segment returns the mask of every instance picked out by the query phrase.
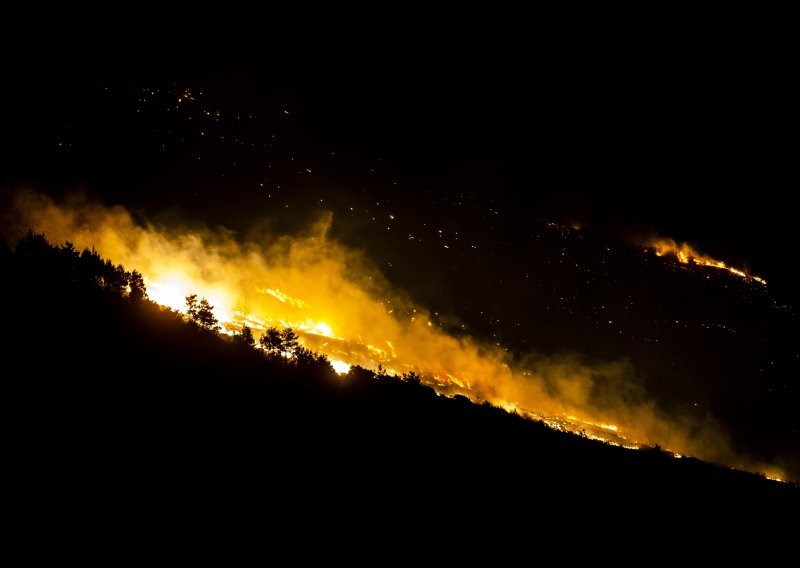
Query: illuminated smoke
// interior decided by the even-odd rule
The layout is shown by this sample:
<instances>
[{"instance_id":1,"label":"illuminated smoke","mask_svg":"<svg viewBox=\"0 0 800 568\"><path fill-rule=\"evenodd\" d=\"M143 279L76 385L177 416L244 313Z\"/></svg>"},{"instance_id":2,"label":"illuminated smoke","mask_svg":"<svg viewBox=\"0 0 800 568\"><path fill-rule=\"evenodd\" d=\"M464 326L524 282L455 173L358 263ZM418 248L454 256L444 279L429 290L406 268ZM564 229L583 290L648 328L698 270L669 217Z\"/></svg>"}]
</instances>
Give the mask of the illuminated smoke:
<instances>
[{"instance_id":1,"label":"illuminated smoke","mask_svg":"<svg viewBox=\"0 0 800 568\"><path fill-rule=\"evenodd\" d=\"M698 251L686 243L678 243L672 239L657 237L648 240L644 245L648 248L654 249L657 256L670 256L674 258L679 262L683 264L691 264L724 270L732 274L749 282L755 282L762 285L767 285L766 281L762 278L751 274L746 270L730 266L724 262L699 253Z\"/></svg>"},{"instance_id":2,"label":"illuminated smoke","mask_svg":"<svg viewBox=\"0 0 800 568\"><path fill-rule=\"evenodd\" d=\"M137 223L124 207L105 207L78 197L61 204L31 192L18 195L15 213L22 226L41 232L52 242L72 241L76 247L95 247L100 254L143 274L150 298L176 310L184 310L184 296L195 293L208 298L228 334L247 323L257 332L269 325L295 328L306 346L328 356L337 372L344 373L354 364L398 374L414 371L441 394L463 394L474 400L484 400L524 416L542 420L553 428L632 448L657 444L677 454L697 456L711 461L781 476L775 469L734 454L719 431L709 426L698 427L686 417L666 416L644 394L629 363L619 362L588 366L573 356L547 357L509 353L469 338L452 336L433 324L427 311L393 289L366 258L327 237L333 216L326 215L302 234L288 236L256 235L243 239L224 229L213 230ZM686 258L705 259L691 250Z\"/></svg>"}]
</instances>

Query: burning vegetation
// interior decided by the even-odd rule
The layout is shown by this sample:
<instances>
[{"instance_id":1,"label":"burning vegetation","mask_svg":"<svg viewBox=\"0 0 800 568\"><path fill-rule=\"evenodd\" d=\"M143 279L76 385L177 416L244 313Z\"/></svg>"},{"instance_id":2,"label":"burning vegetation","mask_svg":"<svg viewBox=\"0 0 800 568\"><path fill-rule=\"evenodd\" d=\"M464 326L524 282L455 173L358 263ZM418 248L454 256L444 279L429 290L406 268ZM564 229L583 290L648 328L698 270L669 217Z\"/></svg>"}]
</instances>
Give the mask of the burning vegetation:
<instances>
[{"instance_id":1,"label":"burning vegetation","mask_svg":"<svg viewBox=\"0 0 800 568\"><path fill-rule=\"evenodd\" d=\"M753 462L730 449L723 434L710 425L699 426L663 412L638 389L632 367L625 362L588 365L572 356L552 357L511 353L466 336L451 335L432 323L428 312L394 289L364 257L327 237L331 216L322 219L303 234L278 236L253 233L245 239L228 231L140 224L122 207L107 208L80 199L64 205L34 194L23 194L16 204L23 225L43 234L52 242L73 242L77 248L93 248L117 262L141 270L141 286L153 301L177 311L209 330L217 330L280 358L324 356L340 375L357 366L393 375L419 377L443 396L463 395L477 402L488 402L516 414L544 422L552 428L628 448L661 445L676 456L691 455L736 467L776 473L767 465ZM672 243L656 247L658 255L673 253L679 261L721 268L758 282L764 281Z\"/></svg>"},{"instance_id":2,"label":"burning vegetation","mask_svg":"<svg viewBox=\"0 0 800 568\"><path fill-rule=\"evenodd\" d=\"M723 261L715 259L700 253L695 249L686 243L678 243L672 239L666 238L653 238L645 244L649 248L654 250L656 255L660 257L666 256L672 257L682 264L687 264L713 268L727 271L727 272L748 282L757 283L766 287L767 282L763 278L750 274L747 270L740 268L736 268L727 264Z\"/></svg>"}]
</instances>

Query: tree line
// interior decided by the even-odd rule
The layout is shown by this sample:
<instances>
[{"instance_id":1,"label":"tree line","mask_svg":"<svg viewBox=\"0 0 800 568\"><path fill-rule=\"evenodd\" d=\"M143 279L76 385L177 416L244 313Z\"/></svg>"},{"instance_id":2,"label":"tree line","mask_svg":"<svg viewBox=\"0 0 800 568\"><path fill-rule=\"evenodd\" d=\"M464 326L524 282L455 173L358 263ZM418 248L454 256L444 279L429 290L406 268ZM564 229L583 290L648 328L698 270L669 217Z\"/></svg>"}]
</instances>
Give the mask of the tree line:
<instances>
[{"instance_id":1,"label":"tree line","mask_svg":"<svg viewBox=\"0 0 800 568\"><path fill-rule=\"evenodd\" d=\"M18 264L20 268L44 282L67 282L79 288L90 289L126 299L135 305L145 302L157 305L148 298L146 286L142 274L136 270L129 271L122 265L103 258L94 248L85 248L80 251L69 240L61 245L52 245L44 235L28 231L18 242L13 252L3 240L0 247L0 254ZM272 326L265 329L257 341L251 328L245 324L231 339L237 344L260 349L268 359L280 363L292 363L304 367L318 367L332 369L326 357L302 346L296 333L290 326L282 330ZM206 298L199 298L196 293L185 297L186 306L185 319L199 329L216 334L221 331L221 325L213 311L213 307Z\"/></svg>"}]
</instances>

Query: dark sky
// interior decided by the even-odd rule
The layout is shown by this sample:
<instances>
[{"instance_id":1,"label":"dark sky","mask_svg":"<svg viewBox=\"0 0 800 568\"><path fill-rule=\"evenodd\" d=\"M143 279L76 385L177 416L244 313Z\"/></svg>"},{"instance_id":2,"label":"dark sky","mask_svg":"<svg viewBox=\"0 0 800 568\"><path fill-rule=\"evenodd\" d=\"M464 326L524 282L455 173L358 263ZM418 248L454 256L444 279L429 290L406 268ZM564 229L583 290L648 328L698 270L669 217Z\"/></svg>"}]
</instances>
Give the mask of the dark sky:
<instances>
[{"instance_id":1,"label":"dark sky","mask_svg":"<svg viewBox=\"0 0 800 568\"><path fill-rule=\"evenodd\" d=\"M498 18L467 22L454 18L414 24L400 18L367 25L302 27L297 19L275 17L247 25L231 20L211 26L162 24L47 28L22 26L4 37L4 180L29 179L19 159L41 154L38 144L77 107L86 122L103 121L82 92L89 85L189 85L206 92L219 107L245 112L291 110L294 150L307 153L347 152L353 164L381 160L386 174L438 194L489 194L509 211L603 230L656 232L695 243L699 248L765 275L779 295L791 295L799 282L787 259L795 248L794 211L785 197L796 187L797 89L792 78L791 38L779 18L713 13L682 17L639 13L637 26L628 14L604 13L569 17L540 14L504 21Z\"/></svg>"},{"instance_id":2,"label":"dark sky","mask_svg":"<svg viewBox=\"0 0 800 568\"><path fill-rule=\"evenodd\" d=\"M582 20L535 18L509 25L382 26L283 31L278 23L247 29L161 29L151 32L104 29L102 33L44 32L6 40L14 49L6 52L6 156L27 142L34 144L63 111L53 99L69 98L70 84L91 80L144 85L175 82L203 87L225 108L258 109L290 107L294 134L307 151L337 149L365 162L379 157L387 168L437 193L489 192L510 210L599 228L653 230L688 241L771 276L777 287L796 280L782 260L794 250L794 210L785 203L796 182L797 90L792 81L790 39L776 23L700 15L674 21L646 16L641 26L601 24L588 16ZM6 176L15 169L7 160Z\"/></svg>"}]
</instances>

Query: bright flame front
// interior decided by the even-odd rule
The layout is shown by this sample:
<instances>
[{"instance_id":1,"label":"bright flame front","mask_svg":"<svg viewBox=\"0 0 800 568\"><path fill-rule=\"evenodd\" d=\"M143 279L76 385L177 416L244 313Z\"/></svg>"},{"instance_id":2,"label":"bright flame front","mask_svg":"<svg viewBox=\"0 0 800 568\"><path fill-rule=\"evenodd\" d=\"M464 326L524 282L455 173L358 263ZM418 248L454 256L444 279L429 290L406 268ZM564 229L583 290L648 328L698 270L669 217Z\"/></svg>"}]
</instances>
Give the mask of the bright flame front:
<instances>
[{"instance_id":1,"label":"bright flame front","mask_svg":"<svg viewBox=\"0 0 800 568\"><path fill-rule=\"evenodd\" d=\"M680 244L671 239L661 238L649 240L647 246L655 250L656 256L672 256L683 264L692 264L700 266L710 267L726 271L733 275L743 279L749 282L755 282L765 286L767 283L764 279L750 274L745 270L733 267L728 265L724 262L701 254L688 244L684 243Z\"/></svg>"}]
</instances>

